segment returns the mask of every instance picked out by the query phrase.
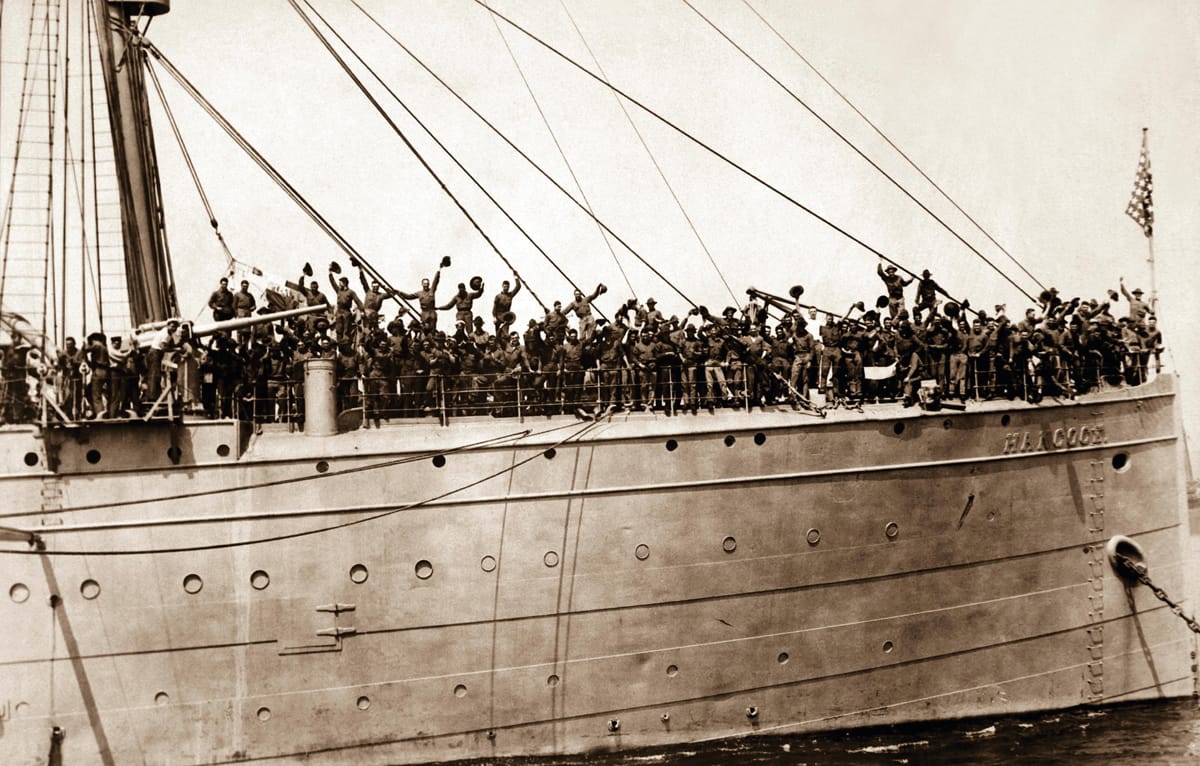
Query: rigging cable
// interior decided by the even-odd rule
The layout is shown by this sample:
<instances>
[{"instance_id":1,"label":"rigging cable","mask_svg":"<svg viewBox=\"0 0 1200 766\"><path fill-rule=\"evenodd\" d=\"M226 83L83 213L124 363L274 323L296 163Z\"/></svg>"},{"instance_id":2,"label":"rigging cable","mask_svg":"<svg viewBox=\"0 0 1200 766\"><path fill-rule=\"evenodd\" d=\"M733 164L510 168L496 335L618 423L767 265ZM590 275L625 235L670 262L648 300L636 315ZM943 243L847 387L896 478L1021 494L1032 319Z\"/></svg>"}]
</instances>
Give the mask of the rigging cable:
<instances>
[{"instance_id":1,"label":"rigging cable","mask_svg":"<svg viewBox=\"0 0 1200 766\"><path fill-rule=\"evenodd\" d=\"M297 0L288 0L291 6L355 85L434 180L498 257L516 274L515 269L494 242L437 173L358 77L332 45L300 7ZM315 10L305 0L305 4L317 15ZM546 307L538 298L538 302L545 311Z\"/></svg>"},{"instance_id":2,"label":"rigging cable","mask_svg":"<svg viewBox=\"0 0 1200 766\"><path fill-rule=\"evenodd\" d=\"M210 225L225 254L227 262L227 267L231 267L236 260L227 245L219 228L219 224L209 199L202 185L197 171L161 85L159 78L154 68L148 65L147 70L156 93L162 106L200 198L208 216Z\"/></svg>"},{"instance_id":3,"label":"rigging cable","mask_svg":"<svg viewBox=\"0 0 1200 766\"><path fill-rule=\"evenodd\" d=\"M936 221L948 232L1032 302L1037 303L1036 299L988 258L971 244L941 218L924 204L831 124L820 115L796 93L785 84L692 4L691 0L679 0L697 15L743 56L822 124L926 213Z\"/></svg>"},{"instance_id":4,"label":"rigging cable","mask_svg":"<svg viewBox=\"0 0 1200 766\"><path fill-rule=\"evenodd\" d=\"M94 67L94 60L98 54L96 43L93 39L93 34L99 34L94 15L94 4L87 2L87 31L86 36L88 44L87 63L89 125L92 162L91 175L93 193L92 198L93 229L95 236L96 259L94 277L94 286L98 320L100 327L104 328L104 305L102 255L102 237L100 227L99 198L99 166L96 137L96 81ZM86 289L84 289L84 321L82 329L86 330ZM83 185L86 191L86 175ZM86 145L85 147L85 168L86 166Z\"/></svg>"},{"instance_id":5,"label":"rigging cable","mask_svg":"<svg viewBox=\"0 0 1200 766\"><path fill-rule=\"evenodd\" d=\"M622 99L613 92L614 98L651 162L680 211L685 221L719 277L735 304L739 301L699 231L658 161L650 149L644 136L636 124ZM609 82L608 76L564 0L558 0L561 6L607 86ZM493 23L498 24L493 16Z\"/></svg>"},{"instance_id":6,"label":"rigging cable","mask_svg":"<svg viewBox=\"0 0 1200 766\"><path fill-rule=\"evenodd\" d=\"M48 3L46 9L47 29L45 54L48 83L47 88L47 146L48 152L47 171L46 238L43 265L43 288L41 310L41 350L45 358L48 324L49 306L53 306L51 296L51 280L53 276L55 241L54 210L54 181L53 172L55 143L58 72L59 67L58 56L61 27L61 18L57 11L53 14L53 48L50 47L49 29L51 8L59 8Z\"/></svg>"},{"instance_id":7,"label":"rigging cable","mask_svg":"<svg viewBox=\"0 0 1200 766\"><path fill-rule=\"evenodd\" d=\"M580 181L534 91L526 75L499 24L494 17L490 18L496 30L546 129L550 136L590 215L595 219L594 209L584 190ZM602 227L596 226L631 295L636 298L637 294L607 235Z\"/></svg>"},{"instance_id":8,"label":"rigging cable","mask_svg":"<svg viewBox=\"0 0 1200 766\"><path fill-rule=\"evenodd\" d=\"M555 261L516 220L507 210L458 159L440 140L432 131L357 52L333 26L306 0L310 9L358 61L442 151L475 185L484 195L573 288L580 289L576 283L563 271ZM530 286L526 284L531 296L545 312L548 308ZM516 269L501 253L501 259L517 278L521 277Z\"/></svg>"},{"instance_id":9,"label":"rigging cable","mask_svg":"<svg viewBox=\"0 0 1200 766\"><path fill-rule=\"evenodd\" d=\"M439 148L466 176L476 187L504 216L554 269L576 290L582 290L579 286L491 193L465 166L382 78L358 53L332 25L328 20L317 11L306 0L306 4L356 59ZM531 295L544 311L548 308L527 284ZM520 277L516 270L508 261L504 260L505 264L513 271L514 276ZM604 314L597 308L598 313Z\"/></svg>"},{"instance_id":10,"label":"rigging cable","mask_svg":"<svg viewBox=\"0 0 1200 766\"><path fill-rule=\"evenodd\" d=\"M59 550L0 550L0 555L5 554L48 556L69 556L73 557L155 555L232 549L242 547L290 540L337 531L382 519L399 513L424 507L430 504L473 488L499 477L512 473L533 461L541 459L547 450L559 448L568 443L578 440L602 422L593 419L544 450L538 450L502 469L426 498L356 519L305 530L246 540L230 541L200 545L137 549ZM197 519L197 523L203 523L204 519Z\"/></svg>"},{"instance_id":11,"label":"rigging cable","mask_svg":"<svg viewBox=\"0 0 1200 766\"><path fill-rule=\"evenodd\" d=\"M339 231L312 206L279 172L233 126L195 87L153 43L146 42L147 51L162 63L168 72L184 90L234 141L301 209L328 236L350 257L363 266L364 270L386 287L391 297L415 314L412 305L398 296L392 286Z\"/></svg>"},{"instance_id":12,"label":"rigging cable","mask_svg":"<svg viewBox=\"0 0 1200 766\"><path fill-rule=\"evenodd\" d=\"M1034 282L1042 289L1046 289L1045 285L1022 264L977 221L931 178L872 121L831 82L797 49L747 0L742 0L749 10L772 32L847 105L914 169L957 210Z\"/></svg>"},{"instance_id":13,"label":"rigging cable","mask_svg":"<svg viewBox=\"0 0 1200 766\"><path fill-rule=\"evenodd\" d=\"M601 226L611 236L686 302L691 307L698 305L602 220L590 214L587 208L525 152L521 149L422 60L388 30L355 0L349 0L353 5L416 63L470 111L498 137L522 158L562 194Z\"/></svg>"},{"instance_id":14,"label":"rigging cable","mask_svg":"<svg viewBox=\"0 0 1200 766\"><path fill-rule=\"evenodd\" d=\"M55 319L55 340L60 348L64 345L66 310L66 285L68 240L67 231L69 195L66 189L66 179L70 168L69 161L71 150L70 115L71 70L70 66L71 24L70 3L65 3L65 38L63 46L63 119L62 124L64 152L62 160L63 188L61 213L62 229L59 272L63 283L60 289L56 284L51 290L58 293L59 299Z\"/></svg>"},{"instance_id":15,"label":"rigging cable","mask_svg":"<svg viewBox=\"0 0 1200 766\"><path fill-rule=\"evenodd\" d=\"M696 145L773 193L874 255L910 275L916 277L916 273L814 210L797 199L697 137L617 86L608 83L591 71L531 32L499 12L489 8L480 0L473 1L587 76L599 82ZM938 290L946 297L961 303L939 286Z\"/></svg>"}]
</instances>

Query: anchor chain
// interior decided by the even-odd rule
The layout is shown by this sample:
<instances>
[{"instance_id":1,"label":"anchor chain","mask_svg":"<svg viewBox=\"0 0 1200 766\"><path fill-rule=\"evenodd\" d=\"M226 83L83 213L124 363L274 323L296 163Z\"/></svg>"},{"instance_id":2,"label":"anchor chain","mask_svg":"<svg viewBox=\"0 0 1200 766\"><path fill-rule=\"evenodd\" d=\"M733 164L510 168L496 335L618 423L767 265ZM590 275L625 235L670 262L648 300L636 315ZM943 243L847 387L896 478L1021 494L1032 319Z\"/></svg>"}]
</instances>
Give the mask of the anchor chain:
<instances>
[{"instance_id":1,"label":"anchor chain","mask_svg":"<svg viewBox=\"0 0 1200 766\"><path fill-rule=\"evenodd\" d=\"M1122 554L1116 554L1115 558L1119 569L1128 574L1150 590L1155 597L1167 605L1174 614L1182 619L1193 633L1200 634L1200 623L1195 618L1185 615L1181 606L1170 598L1162 588L1154 584L1150 578L1145 564L1134 560Z\"/></svg>"}]
</instances>

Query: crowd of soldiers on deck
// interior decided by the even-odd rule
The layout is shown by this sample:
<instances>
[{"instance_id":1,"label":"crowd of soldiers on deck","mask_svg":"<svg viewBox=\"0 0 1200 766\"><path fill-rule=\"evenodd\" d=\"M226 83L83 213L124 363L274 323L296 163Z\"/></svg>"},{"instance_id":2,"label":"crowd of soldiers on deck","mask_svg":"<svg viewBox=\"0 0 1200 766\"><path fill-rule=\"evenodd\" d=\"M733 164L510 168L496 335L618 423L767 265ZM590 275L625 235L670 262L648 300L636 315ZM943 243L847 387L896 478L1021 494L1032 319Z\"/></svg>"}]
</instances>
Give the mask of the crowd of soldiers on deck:
<instances>
[{"instance_id":1,"label":"crowd of soldiers on deck","mask_svg":"<svg viewBox=\"0 0 1200 766\"><path fill-rule=\"evenodd\" d=\"M66 419L138 417L157 412L168 399L181 412L259 421L302 421L305 361L316 358L335 360L339 410L360 408L366 425L397 417L578 413L582 416L623 409L693 412L702 409L783 406L814 409L888 401L933 408L968 399L1070 397L1104 385L1136 385L1161 368L1163 342L1152 306L1120 282L1128 312L1116 318L1120 296L1113 290L1103 299L1062 298L1051 288L1020 316L1012 318L1001 304L988 311L952 301L926 271L906 279L881 262L876 269L885 290L870 309L860 301L843 315L801 304L802 287L791 288L792 302L751 288L747 304L712 312L700 305L666 316L653 298L625 301L609 318L597 317L591 304L607 291L603 284L549 308L520 328L511 306L523 283L516 275L493 296L491 317L476 315L476 304L484 295L483 280L473 277L442 304L436 296L446 260L414 293L387 290L360 270L361 296L335 262L329 267L333 301L324 296L307 263L291 303L328 308L319 312L195 338L187 322L165 322L148 343L92 332L81 347L70 337L54 359L43 360L21 343L2 348L3 422L28 421L38 416L40 389L53 387L56 410ZM266 314L243 280L235 293L224 278L208 302L214 322ZM383 307L388 299L416 300L419 308L386 320ZM915 301L909 306L904 289L916 281ZM438 312L455 312L449 324Z\"/></svg>"}]
</instances>

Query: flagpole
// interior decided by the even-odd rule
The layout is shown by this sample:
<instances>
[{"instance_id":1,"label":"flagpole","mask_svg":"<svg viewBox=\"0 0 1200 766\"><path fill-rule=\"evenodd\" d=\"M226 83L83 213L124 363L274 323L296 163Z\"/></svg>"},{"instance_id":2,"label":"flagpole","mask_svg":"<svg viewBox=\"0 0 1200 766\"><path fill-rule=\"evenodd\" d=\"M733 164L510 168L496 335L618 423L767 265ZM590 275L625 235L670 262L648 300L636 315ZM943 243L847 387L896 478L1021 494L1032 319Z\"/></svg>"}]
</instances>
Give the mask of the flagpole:
<instances>
[{"instance_id":1,"label":"flagpole","mask_svg":"<svg viewBox=\"0 0 1200 766\"><path fill-rule=\"evenodd\" d=\"M1151 229L1151 233L1147 235L1148 251L1148 257L1150 285L1150 307L1152 312L1157 313L1157 295L1155 264L1153 242L1153 229ZM1148 127L1143 127L1143 150L1148 158Z\"/></svg>"}]
</instances>

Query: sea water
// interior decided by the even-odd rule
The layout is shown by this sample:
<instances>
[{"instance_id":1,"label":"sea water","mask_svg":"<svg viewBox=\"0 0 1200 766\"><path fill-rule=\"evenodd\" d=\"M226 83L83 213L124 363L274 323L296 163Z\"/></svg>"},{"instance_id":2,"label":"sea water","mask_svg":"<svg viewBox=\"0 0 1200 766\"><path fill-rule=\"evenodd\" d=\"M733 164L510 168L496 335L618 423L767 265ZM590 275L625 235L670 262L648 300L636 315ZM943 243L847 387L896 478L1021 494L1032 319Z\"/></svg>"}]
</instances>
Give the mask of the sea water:
<instances>
[{"instance_id":1,"label":"sea water","mask_svg":"<svg viewBox=\"0 0 1200 766\"><path fill-rule=\"evenodd\" d=\"M1098 709L1077 709L1040 715L912 725L814 735L770 736L632 752L555 758L505 759L496 766L637 766L661 764L696 766L724 766L728 764L785 764L797 766L840 766L910 764L916 766L960 764L999 765L1004 764L1075 765L1135 764L1145 766L1200 764L1200 703L1193 699L1133 704Z\"/></svg>"}]
</instances>

